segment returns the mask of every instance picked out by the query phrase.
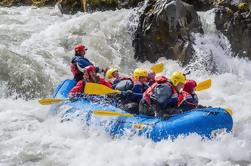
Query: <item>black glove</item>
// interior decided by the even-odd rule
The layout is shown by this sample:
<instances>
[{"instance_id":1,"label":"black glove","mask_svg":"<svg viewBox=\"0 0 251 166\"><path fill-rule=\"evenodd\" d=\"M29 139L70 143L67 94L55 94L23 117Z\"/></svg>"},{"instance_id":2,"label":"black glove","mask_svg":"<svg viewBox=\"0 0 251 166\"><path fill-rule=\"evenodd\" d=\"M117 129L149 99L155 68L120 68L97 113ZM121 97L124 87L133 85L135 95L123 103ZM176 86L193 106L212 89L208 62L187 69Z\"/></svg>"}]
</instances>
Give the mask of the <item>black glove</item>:
<instances>
[{"instance_id":1,"label":"black glove","mask_svg":"<svg viewBox=\"0 0 251 166\"><path fill-rule=\"evenodd\" d=\"M197 108L211 108L211 106L207 107L208 106L198 105Z\"/></svg>"}]
</instances>

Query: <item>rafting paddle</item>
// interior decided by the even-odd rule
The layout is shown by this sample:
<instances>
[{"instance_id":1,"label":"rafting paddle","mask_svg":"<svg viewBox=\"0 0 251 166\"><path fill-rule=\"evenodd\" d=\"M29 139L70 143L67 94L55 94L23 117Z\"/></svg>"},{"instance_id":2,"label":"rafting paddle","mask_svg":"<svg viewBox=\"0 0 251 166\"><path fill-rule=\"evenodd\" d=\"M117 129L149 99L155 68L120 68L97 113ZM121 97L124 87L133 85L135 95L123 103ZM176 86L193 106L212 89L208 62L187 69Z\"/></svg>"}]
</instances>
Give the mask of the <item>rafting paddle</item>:
<instances>
[{"instance_id":1,"label":"rafting paddle","mask_svg":"<svg viewBox=\"0 0 251 166\"><path fill-rule=\"evenodd\" d=\"M160 64L156 64L151 67L151 70L157 74L162 72L164 69L164 64L162 63L158 63Z\"/></svg>"},{"instance_id":2,"label":"rafting paddle","mask_svg":"<svg viewBox=\"0 0 251 166\"><path fill-rule=\"evenodd\" d=\"M121 93L121 91L112 89L104 85L95 83L87 83L85 86L84 92L85 94L98 95L112 94L117 93ZM68 99L70 98L65 99L51 98L42 98L44 99L40 99L39 102L42 105L48 105L57 103L70 100ZM211 87L211 79L209 79L198 83L197 88L196 86L196 91L201 91L207 89Z\"/></svg>"},{"instance_id":3,"label":"rafting paddle","mask_svg":"<svg viewBox=\"0 0 251 166\"><path fill-rule=\"evenodd\" d=\"M198 83L196 87L196 91L201 91L207 89L211 87L211 81L212 83L211 79L209 79Z\"/></svg>"},{"instance_id":4,"label":"rafting paddle","mask_svg":"<svg viewBox=\"0 0 251 166\"><path fill-rule=\"evenodd\" d=\"M41 105L49 105L61 102L69 100L69 98L65 99L53 98L42 98L44 99L40 99L39 102Z\"/></svg>"},{"instance_id":5,"label":"rafting paddle","mask_svg":"<svg viewBox=\"0 0 251 166\"><path fill-rule=\"evenodd\" d=\"M93 95L101 95L110 94L117 93L121 93L121 91L117 90L115 90L106 86L101 84L93 83L88 82L88 84L87 82L84 89L84 93L86 94Z\"/></svg>"},{"instance_id":6,"label":"rafting paddle","mask_svg":"<svg viewBox=\"0 0 251 166\"><path fill-rule=\"evenodd\" d=\"M115 90L104 85L95 83L86 83L84 91L85 94L94 95L104 95L108 94L121 93L121 91L117 90ZM211 79L209 79L198 83L197 88L196 86L196 91L201 91L207 89L211 87Z\"/></svg>"},{"instance_id":7,"label":"rafting paddle","mask_svg":"<svg viewBox=\"0 0 251 166\"><path fill-rule=\"evenodd\" d=\"M109 116L125 116L130 117L135 115L132 114L128 114L116 112L104 110L95 110L94 113L94 115Z\"/></svg>"}]
</instances>

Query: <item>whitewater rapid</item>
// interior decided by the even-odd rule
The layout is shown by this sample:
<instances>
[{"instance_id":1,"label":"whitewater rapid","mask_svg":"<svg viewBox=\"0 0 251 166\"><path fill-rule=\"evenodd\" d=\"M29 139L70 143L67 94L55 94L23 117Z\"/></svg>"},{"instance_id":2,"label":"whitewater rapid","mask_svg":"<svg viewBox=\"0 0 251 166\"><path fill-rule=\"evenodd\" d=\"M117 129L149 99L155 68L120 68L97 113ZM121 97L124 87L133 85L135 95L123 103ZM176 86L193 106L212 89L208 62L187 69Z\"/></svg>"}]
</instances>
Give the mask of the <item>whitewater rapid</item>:
<instances>
[{"instance_id":1,"label":"whitewater rapid","mask_svg":"<svg viewBox=\"0 0 251 166\"><path fill-rule=\"evenodd\" d=\"M72 16L60 14L59 10L52 8L44 8L40 9L29 7L20 7L4 8L0 7L0 149L0 165L6 166L19 165L27 166L32 165L80 166L85 165L101 166L140 165L145 166L184 165L206 165L210 166L251 165L251 115L250 111L251 105L250 101L251 95L251 61L231 56L231 48L229 43L223 35L215 30L213 20L214 14L213 10L199 14L203 22L205 34L192 34L195 38L194 45L196 56L192 63L187 66L183 67L176 61L161 59L157 62L164 62L166 76L177 70L191 70L190 78L199 81L211 78L213 82L211 89L198 93L201 105L209 105L217 107L228 107L233 109L233 117L235 126L233 134L222 134L217 139L209 140L202 140L200 136L192 134L186 137L181 137L173 141L167 140L157 143L138 137L118 139L113 139L101 131L84 128L79 120L61 123L59 117L49 113L49 107L41 106L37 103L38 98L49 96L58 82L67 78L72 78L69 68L69 62L73 54L72 48L76 43L83 42L88 48L87 57L97 65L102 67L111 66L117 67L122 71L129 74L137 66L148 68L153 64L147 62L143 64L137 62L133 59L132 34L136 27L138 18L133 18L136 13L135 9L100 12L89 14L78 13Z\"/></svg>"}]
</instances>

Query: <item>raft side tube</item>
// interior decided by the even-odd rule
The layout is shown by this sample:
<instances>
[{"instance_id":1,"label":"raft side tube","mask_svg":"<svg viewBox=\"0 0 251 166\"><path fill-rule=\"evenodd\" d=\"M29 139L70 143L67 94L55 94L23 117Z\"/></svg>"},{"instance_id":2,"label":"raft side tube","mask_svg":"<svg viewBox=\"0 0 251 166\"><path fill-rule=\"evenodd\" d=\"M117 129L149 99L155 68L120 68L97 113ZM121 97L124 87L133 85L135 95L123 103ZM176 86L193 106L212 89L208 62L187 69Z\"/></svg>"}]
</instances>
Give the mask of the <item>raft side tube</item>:
<instances>
[{"instance_id":1,"label":"raft side tube","mask_svg":"<svg viewBox=\"0 0 251 166\"><path fill-rule=\"evenodd\" d=\"M63 81L57 86L57 87L53 93L52 96L55 98L67 98L70 91L77 83L75 80L68 79Z\"/></svg>"}]
</instances>

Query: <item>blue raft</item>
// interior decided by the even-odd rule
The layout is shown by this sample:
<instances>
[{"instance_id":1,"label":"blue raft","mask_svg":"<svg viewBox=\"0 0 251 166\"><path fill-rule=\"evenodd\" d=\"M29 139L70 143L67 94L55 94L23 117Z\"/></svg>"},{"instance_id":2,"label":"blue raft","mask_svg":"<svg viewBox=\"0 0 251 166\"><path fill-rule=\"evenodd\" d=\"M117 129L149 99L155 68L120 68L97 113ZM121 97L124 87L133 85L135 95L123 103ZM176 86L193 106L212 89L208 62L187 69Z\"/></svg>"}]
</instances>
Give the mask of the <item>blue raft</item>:
<instances>
[{"instance_id":1,"label":"blue raft","mask_svg":"<svg viewBox=\"0 0 251 166\"><path fill-rule=\"evenodd\" d=\"M191 111L180 114L174 115L167 119L163 119L141 115L137 115L129 117L125 116L105 116L95 115L92 113L96 110L104 110L122 113L126 113L126 112L112 105L99 102L94 102L93 100L85 99L80 99L72 102L67 101L51 107L51 111L59 113L63 116L63 119L69 119L73 117L81 118L84 124L89 126L91 125L98 126L102 128L108 133L114 137L128 136L137 135L146 137L151 139L156 142L165 139L172 139L176 138L180 135L188 135L192 133L196 133L204 137L210 138L214 132L225 130L227 132L232 132L233 122L231 115L223 108L211 108L195 109ZM66 80L61 83L57 87L53 94L53 98L59 98L66 99L69 92L76 83L74 80Z\"/></svg>"}]
</instances>

